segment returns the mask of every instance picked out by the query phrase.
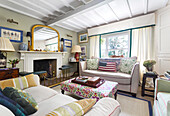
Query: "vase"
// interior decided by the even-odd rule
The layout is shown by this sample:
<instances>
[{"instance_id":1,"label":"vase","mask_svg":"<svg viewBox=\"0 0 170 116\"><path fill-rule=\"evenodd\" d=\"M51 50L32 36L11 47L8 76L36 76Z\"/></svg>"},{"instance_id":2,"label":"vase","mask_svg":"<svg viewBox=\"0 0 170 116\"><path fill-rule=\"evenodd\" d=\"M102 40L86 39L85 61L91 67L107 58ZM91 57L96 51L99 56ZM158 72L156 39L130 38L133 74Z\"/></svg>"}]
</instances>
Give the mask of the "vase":
<instances>
[{"instance_id":1,"label":"vase","mask_svg":"<svg viewBox=\"0 0 170 116\"><path fill-rule=\"evenodd\" d=\"M146 67L148 71L151 71L152 73L153 69L153 66L149 66L151 67Z\"/></svg>"},{"instance_id":2,"label":"vase","mask_svg":"<svg viewBox=\"0 0 170 116\"><path fill-rule=\"evenodd\" d=\"M27 51L28 47L29 46L24 43L21 43L19 46L19 50L22 50Z\"/></svg>"},{"instance_id":3,"label":"vase","mask_svg":"<svg viewBox=\"0 0 170 116\"><path fill-rule=\"evenodd\" d=\"M16 66L16 64L12 64L12 68L15 68Z\"/></svg>"}]
</instances>

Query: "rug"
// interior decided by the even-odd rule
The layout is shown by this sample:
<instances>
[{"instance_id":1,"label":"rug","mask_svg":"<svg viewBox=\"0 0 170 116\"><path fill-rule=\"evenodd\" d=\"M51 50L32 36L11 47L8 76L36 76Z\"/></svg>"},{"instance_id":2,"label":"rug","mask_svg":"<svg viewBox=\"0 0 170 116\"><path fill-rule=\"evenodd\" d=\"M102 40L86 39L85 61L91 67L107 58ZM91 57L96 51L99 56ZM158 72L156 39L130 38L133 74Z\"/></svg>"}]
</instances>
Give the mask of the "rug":
<instances>
[{"instance_id":1,"label":"rug","mask_svg":"<svg viewBox=\"0 0 170 116\"><path fill-rule=\"evenodd\" d=\"M140 98L135 98L125 94L119 93L118 94L117 99L120 104L121 108L121 111L120 116L152 116L152 107L150 101L145 100ZM79 97L68 92L65 92L65 95L68 95L78 100L81 99L83 99ZM61 93L60 86L56 86L56 87L51 88L55 90L60 93Z\"/></svg>"}]
</instances>

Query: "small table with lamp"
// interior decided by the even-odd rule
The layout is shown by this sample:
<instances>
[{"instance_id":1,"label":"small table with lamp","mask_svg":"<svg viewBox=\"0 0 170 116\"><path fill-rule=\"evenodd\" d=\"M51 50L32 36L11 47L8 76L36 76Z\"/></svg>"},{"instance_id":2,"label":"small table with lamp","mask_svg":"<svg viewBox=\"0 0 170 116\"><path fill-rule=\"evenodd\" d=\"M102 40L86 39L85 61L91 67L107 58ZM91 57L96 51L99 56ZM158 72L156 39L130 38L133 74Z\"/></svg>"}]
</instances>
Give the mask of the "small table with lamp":
<instances>
[{"instance_id":1,"label":"small table with lamp","mask_svg":"<svg viewBox=\"0 0 170 116\"><path fill-rule=\"evenodd\" d=\"M75 57L76 61L72 62L71 60L69 63L76 63L77 65L77 71L73 73L75 74L73 74L74 76L77 72L79 76L79 53L83 52L81 51L81 47L78 45L74 45L72 48L72 49L71 53L75 53Z\"/></svg>"}]
</instances>

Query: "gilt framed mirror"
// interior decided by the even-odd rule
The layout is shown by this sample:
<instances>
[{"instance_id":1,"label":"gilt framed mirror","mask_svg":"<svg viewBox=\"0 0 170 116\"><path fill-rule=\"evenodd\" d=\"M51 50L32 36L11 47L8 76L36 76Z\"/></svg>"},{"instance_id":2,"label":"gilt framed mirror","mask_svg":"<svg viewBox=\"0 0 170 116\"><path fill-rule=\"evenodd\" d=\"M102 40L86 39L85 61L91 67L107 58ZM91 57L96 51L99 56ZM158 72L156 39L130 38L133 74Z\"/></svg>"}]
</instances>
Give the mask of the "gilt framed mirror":
<instances>
[{"instance_id":1,"label":"gilt framed mirror","mask_svg":"<svg viewBox=\"0 0 170 116\"><path fill-rule=\"evenodd\" d=\"M60 52L60 36L59 32L55 29L49 26L41 25L34 25L31 30L32 35L31 42L31 50L42 51L56 51Z\"/></svg>"}]
</instances>

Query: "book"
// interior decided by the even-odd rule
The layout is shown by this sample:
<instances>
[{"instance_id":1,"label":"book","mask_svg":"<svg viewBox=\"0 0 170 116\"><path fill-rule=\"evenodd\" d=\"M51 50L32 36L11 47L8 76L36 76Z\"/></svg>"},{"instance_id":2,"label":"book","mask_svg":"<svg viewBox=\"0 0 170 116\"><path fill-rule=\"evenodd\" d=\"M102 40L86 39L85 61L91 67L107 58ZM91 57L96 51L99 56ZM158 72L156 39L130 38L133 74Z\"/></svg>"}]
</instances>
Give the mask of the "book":
<instances>
[{"instance_id":1,"label":"book","mask_svg":"<svg viewBox=\"0 0 170 116\"><path fill-rule=\"evenodd\" d=\"M95 82L99 80L101 78L99 77L94 77L89 79L88 78L88 82Z\"/></svg>"}]
</instances>

